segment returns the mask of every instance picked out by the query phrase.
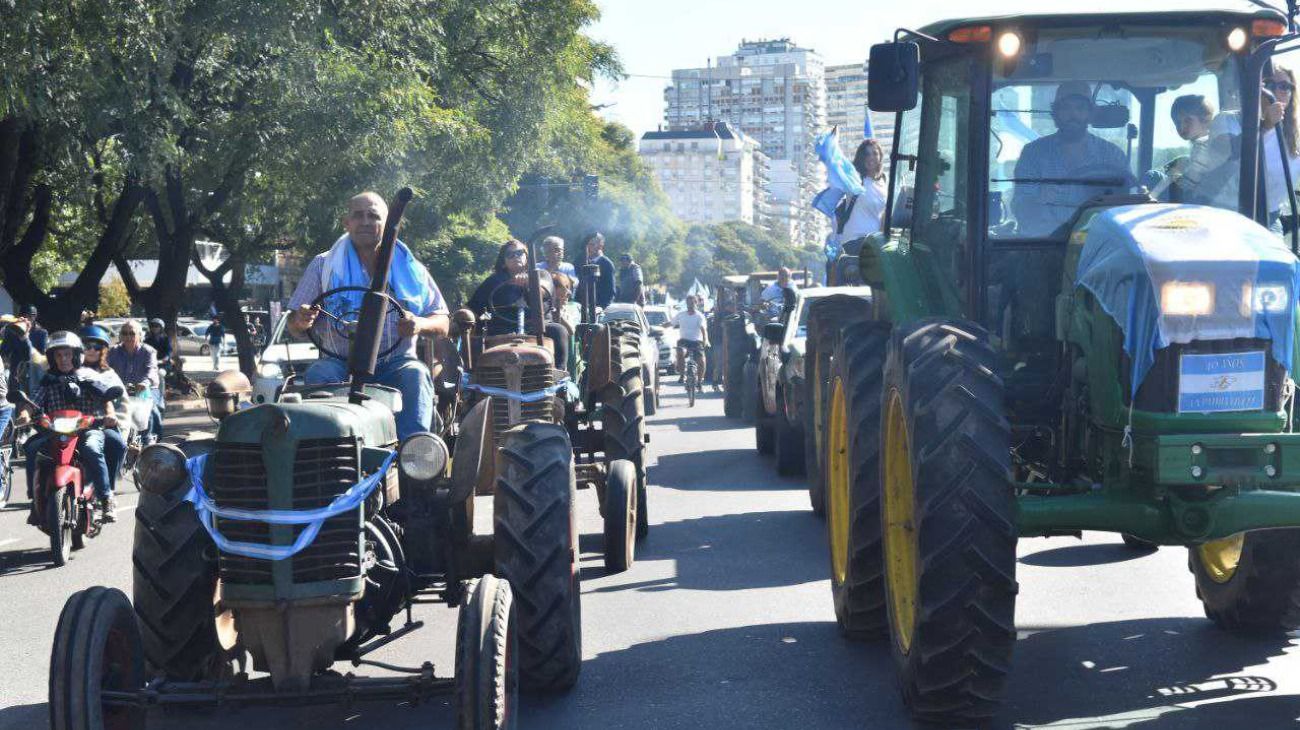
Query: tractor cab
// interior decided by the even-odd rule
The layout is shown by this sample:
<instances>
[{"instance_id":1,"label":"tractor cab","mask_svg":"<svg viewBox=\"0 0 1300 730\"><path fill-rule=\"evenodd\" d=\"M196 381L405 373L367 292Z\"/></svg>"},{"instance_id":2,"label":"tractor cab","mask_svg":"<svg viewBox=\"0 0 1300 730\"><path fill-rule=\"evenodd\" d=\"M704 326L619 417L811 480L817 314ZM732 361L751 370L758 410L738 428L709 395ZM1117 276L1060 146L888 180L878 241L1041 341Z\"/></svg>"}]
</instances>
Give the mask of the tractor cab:
<instances>
[{"instance_id":1,"label":"tractor cab","mask_svg":"<svg viewBox=\"0 0 1300 730\"><path fill-rule=\"evenodd\" d=\"M1280 195L1269 191L1256 161L1276 136L1260 131L1261 74L1287 24L1279 13L1257 7L1249 11L1036 15L944 21L873 49L872 108L898 112L887 214L877 245L908 253L914 264L901 271L882 270L868 245L860 256L860 274L867 284L881 284L886 276L905 277L890 295L902 313L940 312L966 317L986 327L1001 354L1009 405L1027 420L1049 422L1058 417L1040 396L1063 366L1061 341L1069 338L1065 325L1090 231L1115 208L1134 209L1125 226L1154 217L1161 219L1150 230L1183 229L1184 253L1213 265L1221 235L1198 237L1191 219L1214 218L1219 234L1279 226L1277 212L1264 204ZM1204 208L1236 214L1232 217L1199 212ZM1193 254L1194 239L1206 245Z\"/></svg>"}]
</instances>

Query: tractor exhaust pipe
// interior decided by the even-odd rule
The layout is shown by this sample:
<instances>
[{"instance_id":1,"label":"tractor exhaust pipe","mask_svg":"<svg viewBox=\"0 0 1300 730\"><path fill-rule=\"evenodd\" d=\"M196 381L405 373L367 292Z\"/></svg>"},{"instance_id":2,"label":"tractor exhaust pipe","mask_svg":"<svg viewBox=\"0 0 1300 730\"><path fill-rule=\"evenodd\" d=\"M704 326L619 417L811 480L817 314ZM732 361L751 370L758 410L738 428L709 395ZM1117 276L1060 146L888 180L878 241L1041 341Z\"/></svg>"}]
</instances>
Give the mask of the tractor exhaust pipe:
<instances>
[{"instance_id":1,"label":"tractor exhaust pipe","mask_svg":"<svg viewBox=\"0 0 1300 730\"><path fill-rule=\"evenodd\" d=\"M406 206L413 197L413 191L408 187L403 187L397 194L386 221L376 262L369 288L363 298L356 336L349 354L350 402L359 403L363 401L362 386L374 376L382 335L382 325L386 316L389 302L384 294L388 287L391 266L395 249L397 232Z\"/></svg>"}]
</instances>

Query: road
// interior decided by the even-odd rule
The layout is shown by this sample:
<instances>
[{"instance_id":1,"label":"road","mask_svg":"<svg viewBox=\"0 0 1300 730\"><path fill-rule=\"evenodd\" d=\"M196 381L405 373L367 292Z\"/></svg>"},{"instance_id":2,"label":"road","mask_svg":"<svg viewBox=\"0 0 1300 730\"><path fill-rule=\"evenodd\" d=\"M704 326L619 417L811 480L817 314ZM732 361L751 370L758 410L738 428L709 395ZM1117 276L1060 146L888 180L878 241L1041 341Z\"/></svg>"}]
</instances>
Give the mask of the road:
<instances>
[{"instance_id":1,"label":"road","mask_svg":"<svg viewBox=\"0 0 1300 730\"><path fill-rule=\"evenodd\" d=\"M522 700L520 728L911 728L896 690L887 645L847 642L834 629L823 525L809 510L802 481L777 479L769 462L754 457L751 432L722 417L720 397L709 395L690 410L677 387L666 383L662 409L652 422L651 533L631 571L614 577L602 574L596 506L591 492L580 493L583 557L584 670L577 687L565 697ZM1018 644L999 728L1112 728L1203 729L1295 727L1300 710L1300 656L1287 640L1238 638L1216 630L1202 615L1181 548L1134 554L1109 535L1092 535L1021 542L1019 567ZM121 498L122 519L61 570L45 568L41 536L14 510L0 515L0 729L45 728L46 671L53 629L65 597L75 589L100 582L129 590L132 494ZM451 727L453 716L447 702L414 708L383 705L153 714L151 728L305 727L314 729ZM431 659L449 673L455 614L441 607L420 607L433 627L385 648L375 658L408 665Z\"/></svg>"}]
</instances>

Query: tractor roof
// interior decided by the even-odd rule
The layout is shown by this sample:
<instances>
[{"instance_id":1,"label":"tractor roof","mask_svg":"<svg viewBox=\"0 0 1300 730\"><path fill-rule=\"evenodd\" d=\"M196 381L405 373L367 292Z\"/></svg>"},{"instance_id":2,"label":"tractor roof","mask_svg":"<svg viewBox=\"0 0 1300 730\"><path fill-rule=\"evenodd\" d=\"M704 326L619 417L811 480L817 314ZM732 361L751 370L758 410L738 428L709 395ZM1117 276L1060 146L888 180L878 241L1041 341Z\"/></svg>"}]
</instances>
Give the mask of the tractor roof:
<instances>
[{"instance_id":1,"label":"tractor roof","mask_svg":"<svg viewBox=\"0 0 1300 730\"><path fill-rule=\"evenodd\" d=\"M923 33L941 38L955 28L974 25L1020 24L1024 25L1066 20L1076 21L1158 23L1167 19L1170 24L1204 25L1216 21L1263 19L1286 20L1282 12L1248 0L1226 0L1222 2L1190 2L1174 0L1147 0L1136 3L1132 0L1095 0L1089 3L1090 12L1045 11L1041 0L1035 2L1020 1L1011 3L1011 10L1018 6L1025 8L1023 13L1010 12L1000 15L949 19L929 24L919 30Z\"/></svg>"}]
</instances>

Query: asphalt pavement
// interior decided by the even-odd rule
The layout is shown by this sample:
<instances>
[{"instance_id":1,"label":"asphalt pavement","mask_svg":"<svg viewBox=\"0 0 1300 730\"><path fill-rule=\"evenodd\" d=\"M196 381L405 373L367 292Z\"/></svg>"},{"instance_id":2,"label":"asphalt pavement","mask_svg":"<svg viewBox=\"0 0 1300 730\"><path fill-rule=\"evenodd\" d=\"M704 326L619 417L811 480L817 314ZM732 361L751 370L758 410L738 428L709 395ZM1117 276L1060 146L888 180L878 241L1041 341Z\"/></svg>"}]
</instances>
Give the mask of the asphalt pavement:
<instances>
[{"instance_id":1,"label":"asphalt pavement","mask_svg":"<svg viewBox=\"0 0 1300 730\"><path fill-rule=\"evenodd\" d=\"M770 460L755 456L752 431L722 416L721 397L709 393L690 409L681 391L665 377L662 409L651 419L650 534L630 572L604 575L595 496L581 492L584 666L577 686L565 696L522 699L519 728L912 728L897 692L887 644L848 642L835 629L831 605L824 523L811 514L802 480L777 478ZM1087 534L1082 538L1027 539L1020 544L1018 624L1020 636L998 728L1079 728L1205 729L1296 727L1300 713L1300 661L1293 640L1239 638L1216 629L1201 613L1182 548L1135 553L1111 535ZM48 658L54 627L66 596L80 588L98 583L129 590L133 489L128 485L119 501L119 520L61 570L47 567L42 534L24 524L25 506L0 513L0 730L45 728ZM371 705L152 713L152 728L409 728L452 727L454 718L448 701L419 706ZM406 666L429 660L450 675L455 613L442 606L419 606L427 628L381 649L373 658ZM200 426L206 418L189 414L188 427Z\"/></svg>"}]
</instances>

